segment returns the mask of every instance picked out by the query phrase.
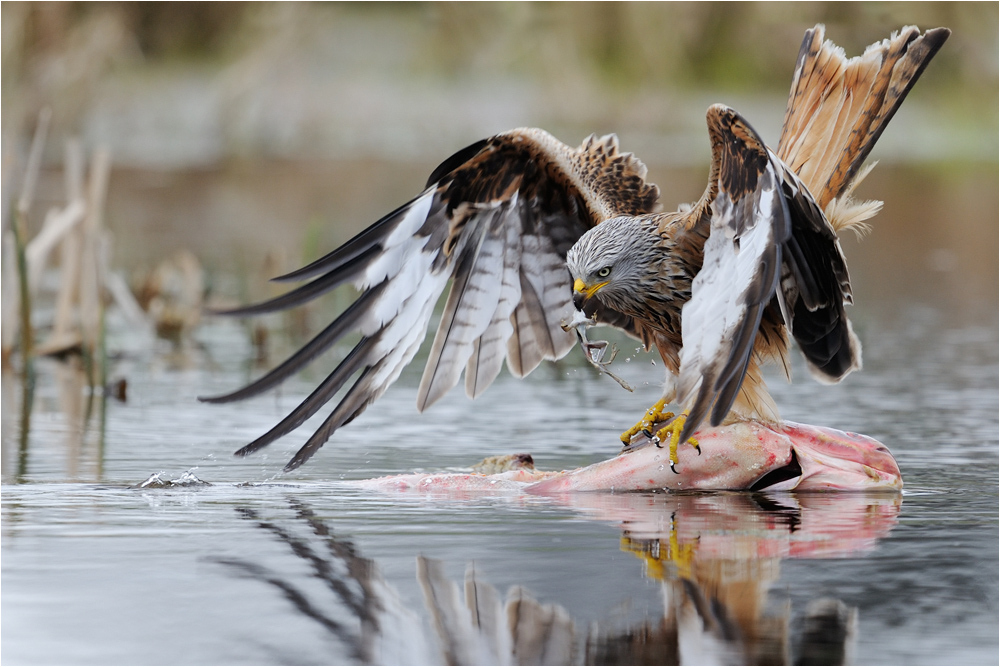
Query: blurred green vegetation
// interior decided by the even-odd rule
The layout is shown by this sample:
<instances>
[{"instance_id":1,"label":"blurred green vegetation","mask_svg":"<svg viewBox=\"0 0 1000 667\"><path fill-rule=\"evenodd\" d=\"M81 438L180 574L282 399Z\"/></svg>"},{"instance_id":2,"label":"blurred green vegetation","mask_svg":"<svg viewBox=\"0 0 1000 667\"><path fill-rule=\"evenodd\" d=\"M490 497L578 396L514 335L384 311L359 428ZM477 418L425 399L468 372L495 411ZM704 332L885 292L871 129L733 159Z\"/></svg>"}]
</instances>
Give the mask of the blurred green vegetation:
<instances>
[{"instance_id":1,"label":"blurred green vegetation","mask_svg":"<svg viewBox=\"0 0 1000 667\"><path fill-rule=\"evenodd\" d=\"M561 3L291 3L280 18L269 3L237 2L4 2L4 75L30 76L31 65L53 53L75 47L102 22L114 22L122 33L107 50L129 51L144 64L176 60L215 60L231 58L260 45L268 32L290 21L303 30L309 25L364 22L408 24L410 36L420 42L423 57L409 63L413 69L458 75L487 70L544 78L569 70L588 69L615 85L718 85L786 87L787 61L768 47L778 38L799 35L814 23L824 23L850 54L885 36L886 29L912 23L924 28L947 25L967 47L945 51L937 61L955 85L985 85L980 76L996 76L997 4L984 2L640 3L618 2Z\"/></svg>"},{"instance_id":2,"label":"blurred green vegetation","mask_svg":"<svg viewBox=\"0 0 1000 667\"><path fill-rule=\"evenodd\" d=\"M921 81L923 102L946 108L960 121L996 126L998 91L997 64L998 3L936 2L696 3L373 3L53 2L39 3L3 2L3 129L23 135L41 104L54 105L56 126L78 126L90 92L101 79L171 68L218 68L258 56L287 68L303 64L288 51L314 51L310 66L353 71L359 76L385 76L395 79L454 81L511 78L551 86L556 95L561 87L583 79L609 95L622 96L645 90L723 90L781 95L787 89L792 63L781 44L797 43L806 27L825 22L828 35L852 55L904 24L951 27L955 34Z\"/></svg>"},{"instance_id":3,"label":"blurred green vegetation","mask_svg":"<svg viewBox=\"0 0 1000 667\"><path fill-rule=\"evenodd\" d=\"M108 225L115 235L115 263L133 270L153 266L170 252L188 247L219 277L241 265L247 275L269 275L294 268L300 255L316 257L411 197L441 158L487 134L525 125L543 127L570 144L593 132L613 132L647 164L668 208L701 195L709 156L703 110L714 101L738 107L768 141L777 137L796 54L805 29L824 22L827 36L852 56L905 25L952 28L952 36L925 73L872 155L883 163L862 187L861 196L887 200L877 230L858 253L870 253L851 275L884 269L869 284L945 285L952 293L986 295L995 305L998 112L998 2L617 3L6 2L1 3L4 202L8 202L40 109L51 107L53 132L40 185L38 213L29 226L37 228L45 207L62 203L62 138L79 135L87 147L108 146L115 157L108 206ZM954 285L926 272L932 254L944 268L955 264ZM932 233L943 219L951 226L947 235ZM900 277L909 266L925 281Z\"/></svg>"}]
</instances>

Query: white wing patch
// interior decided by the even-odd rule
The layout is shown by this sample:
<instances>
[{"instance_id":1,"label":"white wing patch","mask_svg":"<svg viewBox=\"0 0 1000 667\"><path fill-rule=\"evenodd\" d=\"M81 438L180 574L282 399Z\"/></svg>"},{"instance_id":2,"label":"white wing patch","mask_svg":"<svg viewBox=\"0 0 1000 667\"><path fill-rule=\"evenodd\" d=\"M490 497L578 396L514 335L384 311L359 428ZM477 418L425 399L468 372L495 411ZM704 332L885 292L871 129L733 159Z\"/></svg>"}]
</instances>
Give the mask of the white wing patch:
<instances>
[{"instance_id":1,"label":"white wing patch","mask_svg":"<svg viewBox=\"0 0 1000 667\"><path fill-rule=\"evenodd\" d=\"M407 261L417 248L422 248L426 240L414 236L427 219L434 199L434 188L429 188L413 201L404 215L383 243L383 253L369 265L356 283L356 287L360 290L379 284L385 280L395 278L407 265Z\"/></svg>"},{"instance_id":2,"label":"white wing patch","mask_svg":"<svg viewBox=\"0 0 1000 667\"><path fill-rule=\"evenodd\" d=\"M505 205L501 204L480 210L465 225L470 239L466 245L456 248L457 262L455 279L437 331L418 391L417 406L421 411L435 402L455 385L472 354L474 344L490 324L500 297L501 283L495 278L503 273L505 236L498 233L498 219L503 217Z\"/></svg>"},{"instance_id":3,"label":"white wing patch","mask_svg":"<svg viewBox=\"0 0 1000 667\"><path fill-rule=\"evenodd\" d=\"M724 416L735 397L752 350L763 309L775 291L781 262L780 235L787 226L787 215L773 164L769 163L761 174L755 191L736 203L722 187L714 203L710 235L705 244L703 265L692 284L692 296L682 309L682 338L684 342L680 357L678 401L691 411L688 421L693 431L716 399L729 402L713 410L713 419L720 412Z\"/></svg>"}]
</instances>

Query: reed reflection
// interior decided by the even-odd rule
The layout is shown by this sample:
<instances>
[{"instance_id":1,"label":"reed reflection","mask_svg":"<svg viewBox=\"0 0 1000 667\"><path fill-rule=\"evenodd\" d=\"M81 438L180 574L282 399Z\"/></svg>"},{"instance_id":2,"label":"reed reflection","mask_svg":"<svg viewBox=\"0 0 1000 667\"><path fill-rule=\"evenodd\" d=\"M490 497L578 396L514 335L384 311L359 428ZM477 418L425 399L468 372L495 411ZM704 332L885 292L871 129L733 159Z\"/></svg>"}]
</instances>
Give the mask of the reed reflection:
<instances>
[{"instance_id":1,"label":"reed reflection","mask_svg":"<svg viewBox=\"0 0 1000 667\"><path fill-rule=\"evenodd\" d=\"M836 599L814 599L800 615L794 617L789 602L770 598L770 588L779 580L782 560L838 558L869 552L896 526L901 497L854 494L580 494L555 499L590 519L618 524L622 532L620 548L643 561L645 576L662 583L663 615L623 628L611 619L592 624L579 621L563 605L541 601L526 587L514 585L504 595L479 575L473 562L467 565L463 583L448 579L444 562L417 555L416 575L424 597L424 610L407 609L374 560L361 556L350 540L341 537L306 504L291 496L288 501L293 519L269 519L253 508L237 508L239 515L282 542L308 566L309 580L296 579L244 558L216 557L211 560L277 590L297 612L316 621L343 644L348 657L362 663L523 664L845 664L850 662L858 631L857 610ZM434 634L427 637L421 617L429 617Z\"/></svg>"},{"instance_id":2,"label":"reed reflection","mask_svg":"<svg viewBox=\"0 0 1000 667\"><path fill-rule=\"evenodd\" d=\"M105 457L106 415L108 397L124 402L127 389L127 381L119 378L102 389L92 387L85 358L69 353L58 358L38 359L34 365L36 374L44 378L45 383L53 387L52 395L36 396L33 378L26 379L9 367L3 368L3 411L5 416L19 414L19 419L3 420L3 479L5 483L23 483L46 471L57 470L61 479L102 481ZM36 411L42 418L33 430L32 417ZM45 431L51 428L54 421L57 434L51 435Z\"/></svg>"}]
</instances>

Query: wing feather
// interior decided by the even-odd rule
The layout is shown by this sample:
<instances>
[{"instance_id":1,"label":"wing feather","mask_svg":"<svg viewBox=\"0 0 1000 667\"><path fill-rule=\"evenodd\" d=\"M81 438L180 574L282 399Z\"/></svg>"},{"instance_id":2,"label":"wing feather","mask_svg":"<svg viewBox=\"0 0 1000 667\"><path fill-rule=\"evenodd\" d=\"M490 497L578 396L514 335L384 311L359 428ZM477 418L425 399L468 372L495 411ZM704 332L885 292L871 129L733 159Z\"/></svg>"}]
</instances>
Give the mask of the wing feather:
<instances>
[{"instance_id":1,"label":"wing feather","mask_svg":"<svg viewBox=\"0 0 1000 667\"><path fill-rule=\"evenodd\" d=\"M498 375L504 356L513 375L525 375L543 359L558 359L572 348L576 339L559 327L572 310L572 291L564 256L578 237L610 214L649 213L656 204L658 188L645 182L645 166L630 154L619 152L616 137L590 138L575 151L537 129L520 129L480 141L452 155L432 173L425 191L314 263L276 279L283 281L311 281L275 299L229 312L246 316L297 306L350 281L361 292L357 300L328 327L279 366L246 387L208 401L238 400L272 389L351 332L363 338L319 386L279 424L238 452L243 455L257 450L303 424L355 378L331 412L285 468L290 471L309 459L337 429L348 423L387 390L414 357L426 335L436 302L452 284L418 392L418 408L424 409L453 387L465 368L467 394L478 397Z\"/></svg>"},{"instance_id":2,"label":"wing feather","mask_svg":"<svg viewBox=\"0 0 1000 667\"><path fill-rule=\"evenodd\" d=\"M543 345L536 333L540 331L544 333L547 329L544 310L533 286L522 272L519 279L521 287L521 300L511 318L513 331L507 345L507 360L508 368L514 377L524 377L536 368L545 358ZM550 346L546 336L546 343Z\"/></svg>"},{"instance_id":3,"label":"wing feather","mask_svg":"<svg viewBox=\"0 0 1000 667\"><path fill-rule=\"evenodd\" d=\"M283 362L260 378L239 390L227 394L210 397L198 397L202 402L215 403L224 403L246 399L264 392L277 386L310 363L315 358L329 349L346 334L357 329L357 316L368 308L371 301L378 299L382 295L384 284L367 291L335 320L305 345Z\"/></svg>"},{"instance_id":4,"label":"wing feather","mask_svg":"<svg viewBox=\"0 0 1000 667\"><path fill-rule=\"evenodd\" d=\"M915 26L907 26L887 39L869 46L863 55L847 59L843 49L824 39L824 26L818 25L806 32L798 57L782 130L776 153L803 181L823 209L849 187L880 136L916 81L951 33L947 28L937 28L921 33Z\"/></svg>"},{"instance_id":5,"label":"wing feather","mask_svg":"<svg viewBox=\"0 0 1000 667\"><path fill-rule=\"evenodd\" d=\"M522 238L522 287L527 282L536 301L530 321L534 331L534 338L542 354L543 359L552 360L561 358L575 345L576 339L574 334L564 331L561 325L570 319L574 309L571 298L566 298L573 293L570 275L565 264L565 256L575 239L560 239L551 235L531 234Z\"/></svg>"},{"instance_id":6,"label":"wing feather","mask_svg":"<svg viewBox=\"0 0 1000 667\"><path fill-rule=\"evenodd\" d=\"M692 284L692 296L682 309L682 346L677 398L690 412L680 438L688 439L710 411L713 424L719 423L728 412L741 386L753 349L762 314L774 294L781 272L781 245L790 233L790 222L775 165L759 136L736 112L717 104L708 111L708 122L713 142L715 186L716 195L712 207L711 231L705 243L703 264Z\"/></svg>"},{"instance_id":7,"label":"wing feather","mask_svg":"<svg viewBox=\"0 0 1000 667\"><path fill-rule=\"evenodd\" d=\"M471 398L476 398L495 380L501 369L505 355L508 340L512 337L514 330L512 319L516 307L521 298L521 291L519 278L521 255L520 225L513 220L517 207L511 206L505 210L501 233L505 233L499 295L495 309L490 322L483 334L475 341L473 353L466 368L466 393Z\"/></svg>"},{"instance_id":8,"label":"wing feather","mask_svg":"<svg viewBox=\"0 0 1000 667\"><path fill-rule=\"evenodd\" d=\"M472 239L460 252L461 259L455 273L455 280L437 331L418 391L417 406L422 412L457 384L462 371L471 358L476 341L489 326L500 298L501 284L496 278L503 275L504 255L504 239L493 228L497 219L503 217L506 204L476 214L471 222L466 224Z\"/></svg>"},{"instance_id":9,"label":"wing feather","mask_svg":"<svg viewBox=\"0 0 1000 667\"><path fill-rule=\"evenodd\" d=\"M380 250L378 246L370 246L339 265L337 270L331 271L300 287L270 300L256 304L232 309L210 311L214 314L233 316L247 316L268 313L290 309L309 302L341 285L355 280L361 272L365 270L369 263Z\"/></svg>"},{"instance_id":10,"label":"wing feather","mask_svg":"<svg viewBox=\"0 0 1000 667\"><path fill-rule=\"evenodd\" d=\"M297 428L331 400L334 395L343 387L353 374L367 364L371 350L376 342L370 338L360 341L329 376L303 401L290 413L277 424L264 434L236 452L237 456L244 456L256 451Z\"/></svg>"},{"instance_id":11,"label":"wing feather","mask_svg":"<svg viewBox=\"0 0 1000 667\"><path fill-rule=\"evenodd\" d=\"M763 144L756 132L735 112L719 105L709 110L708 119L714 158L709 193L714 193L710 234L704 245L703 266L692 282L692 297L682 310L682 346L677 398L690 413L680 437L687 440L707 415L714 426L725 418L737 398L755 354L766 355L767 340L758 345L762 316L776 299L784 323L798 343L814 376L825 382L836 382L860 365L860 347L843 307L852 300L845 258L833 228L801 179ZM754 391L764 391L759 382Z\"/></svg>"},{"instance_id":12,"label":"wing feather","mask_svg":"<svg viewBox=\"0 0 1000 667\"><path fill-rule=\"evenodd\" d=\"M332 252L302 268L272 279L276 282L295 282L338 271L341 267L355 259L359 255L365 253L374 247L379 247L385 238L394 230L414 202L410 201L391 212Z\"/></svg>"},{"instance_id":13,"label":"wing feather","mask_svg":"<svg viewBox=\"0 0 1000 667\"><path fill-rule=\"evenodd\" d=\"M785 322L803 353L813 377L823 383L836 383L851 372L861 367L861 345L854 333L844 307L853 301L851 285L845 258L836 232L802 182L786 168L783 177L783 190L792 225L792 234L783 246L784 265L780 292L784 306Z\"/></svg>"}]
</instances>

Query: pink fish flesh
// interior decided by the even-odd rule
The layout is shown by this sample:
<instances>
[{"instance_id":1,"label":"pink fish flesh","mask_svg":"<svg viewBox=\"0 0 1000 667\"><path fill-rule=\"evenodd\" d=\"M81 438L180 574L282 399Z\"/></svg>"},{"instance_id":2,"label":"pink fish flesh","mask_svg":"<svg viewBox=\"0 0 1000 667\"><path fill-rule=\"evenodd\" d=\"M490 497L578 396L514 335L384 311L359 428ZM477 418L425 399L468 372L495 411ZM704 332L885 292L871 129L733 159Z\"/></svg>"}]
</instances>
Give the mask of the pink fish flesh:
<instances>
[{"instance_id":1,"label":"pink fish flesh","mask_svg":"<svg viewBox=\"0 0 1000 667\"><path fill-rule=\"evenodd\" d=\"M358 482L359 486L389 491L418 491L468 494L503 493L556 494L569 491L722 490L814 491L819 490L864 491L898 491L903 487L899 467L886 447L872 438L828 428L785 422L777 427L754 421L745 421L724 426L700 430L695 434L701 446L701 454L687 444L680 447L676 474L670 468L667 449L649 443L610 459L571 471L555 472L516 470L492 475L453 473L397 475Z\"/></svg>"}]
</instances>

